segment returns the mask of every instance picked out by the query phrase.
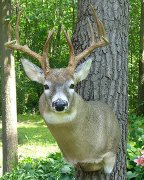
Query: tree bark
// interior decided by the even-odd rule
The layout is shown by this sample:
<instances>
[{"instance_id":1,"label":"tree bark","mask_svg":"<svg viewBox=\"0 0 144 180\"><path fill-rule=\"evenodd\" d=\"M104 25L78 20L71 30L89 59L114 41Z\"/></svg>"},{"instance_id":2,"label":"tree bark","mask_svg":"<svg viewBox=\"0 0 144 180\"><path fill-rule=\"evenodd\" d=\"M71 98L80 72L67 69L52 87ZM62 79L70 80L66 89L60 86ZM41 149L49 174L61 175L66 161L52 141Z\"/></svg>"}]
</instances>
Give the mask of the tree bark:
<instances>
[{"instance_id":1,"label":"tree bark","mask_svg":"<svg viewBox=\"0 0 144 180\"><path fill-rule=\"evenodd\" d=\"M80 170L77 170L76 179L77 180L108 180L109 179L109 175L106 176L106 175L103 170L102 170L95 172L84 172Z\"/></svg>"},{"instance_id":2,"label":"tree bark","mask_svg":"<svg viewBox=\"0 0 144 180\"><path fill-rule=\"evenodd\" d=\"M4 1L0 1L0 56L2 68L2 73L1 71L2 79L2 133L3 153L3 173L10 171L14 168L17 163L17 121L16 102L16 94L15 75L14 58L11 52L7 49L5 49L4 45L8 40L8 19L10 15L11 7L11 2L10 0L6 0Z\"/></svg>"},{"instance_id":3,"label":"tree bark","mask_svg":"<svg viewBox=\"0 0 144 180\"><path fill-rule=\"evenodd\" d=\"M127 111L128 101L127 86L128 82L127 81L128 67L127 63L128 57L128 0L102 0L78 0L78 18L77 23L75 27L75 31L73 35L73 42L75 49L76 54L85 49L89 45L88 42L90 42L90 36L89 27L87 21L88 16L93 24L94 29L96 30L93 20L92 14L90 8L90 3L96 7L98 16L104 24L109 42L109 45L106 47L98 49L90 55L94 59L92 64L91 71L87 79L80 83L77 88L78 93L87 101L92 100L99 100L108 104L112 107L118 119L120 125L121 131L121 140L116 164L112 173L110 176L104 174L104 172L102 171L88 173L77 170L77 180L101 179L120 180L126 180L126 151L127 129L127 117L128 109Z\"/></svg>"},{"instance_id":4,"label":"tree bark","mask_svg":"<svg viewBox=\"0 0 144 180\"><path fill-rule=\"evenodd\" d=\"M139 81L138 96L138 111L139 115L144 115L144 0L141 0L141 14L140 29L140 54L139 69Z\"/></svg>"}]
</instances>

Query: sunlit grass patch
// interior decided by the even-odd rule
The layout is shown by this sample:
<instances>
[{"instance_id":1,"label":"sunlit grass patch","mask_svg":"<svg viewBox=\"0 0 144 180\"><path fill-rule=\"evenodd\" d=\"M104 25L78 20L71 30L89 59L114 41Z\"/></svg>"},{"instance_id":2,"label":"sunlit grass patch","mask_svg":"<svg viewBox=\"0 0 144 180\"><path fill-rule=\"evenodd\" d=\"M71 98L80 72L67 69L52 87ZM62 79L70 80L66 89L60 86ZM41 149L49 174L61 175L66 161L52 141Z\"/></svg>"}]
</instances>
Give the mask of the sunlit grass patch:
<instances>
[{"instance_id":1,"label":"sunlit grass patch","mask_svg":"<svg viewBox=\"0 0 144 180\"><path fill-rule=\"evenodd\" d=\"M50 145L56 144L54 139L47 127L44 123L39 123L41 124L37 123L28 121L29 122L22 122L18 123L18 141L19 145L28 144L43 145L47 145L52 144Z\"/></svg>"},{"instance_id":2,"label":"sunlit grass patch","mask_svg":"<svg viewBox=\"0 0 144 180\"><path fill-rule=\"evenodd\" d=\"M28 157L34 158L41 157L46 157L49 153L58 152L60 151L57 145L46 146L40 145L42 146L38 145L23 145L18 147L19 154L19 158L25 157L23 158Z\"/></svg>"},{"instance_id":3,"label":"sunlit grass patch","mask_svg":"<svg viewBox=\"0 0 144 180\"><path fill-rule=\"evenodd\" d=\"M41 115L31 115L25 114L27 115L18 115L18 143L20 146L25 145L45 146L55 146L56 144L55 140L54 139L46 125L44 121L40 116Z\"/></svg>"}]
</instances>

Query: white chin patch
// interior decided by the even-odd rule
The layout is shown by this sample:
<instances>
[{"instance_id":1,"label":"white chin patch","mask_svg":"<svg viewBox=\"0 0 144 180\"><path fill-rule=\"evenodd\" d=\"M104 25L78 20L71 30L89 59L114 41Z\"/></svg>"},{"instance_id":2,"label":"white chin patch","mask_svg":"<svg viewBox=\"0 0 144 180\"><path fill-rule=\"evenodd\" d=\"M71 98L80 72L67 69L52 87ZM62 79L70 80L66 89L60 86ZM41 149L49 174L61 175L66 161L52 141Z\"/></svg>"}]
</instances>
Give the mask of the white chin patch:
<instances>
[{"instance_id":1,"label":"white chin patch","mask_svg":"<svg viewBox=\"0 0 144 180\"><path fill-rule=\"evenodd\" d=\"M45 119L46 123L51 124L58 124L67 123L73 121L75 119L77 112L76 114L76 110L74 110L70 113L69 111L69 113L62 111L64 112L47 112L43 114L43 118Z\"/></svg>"}]
</instances>

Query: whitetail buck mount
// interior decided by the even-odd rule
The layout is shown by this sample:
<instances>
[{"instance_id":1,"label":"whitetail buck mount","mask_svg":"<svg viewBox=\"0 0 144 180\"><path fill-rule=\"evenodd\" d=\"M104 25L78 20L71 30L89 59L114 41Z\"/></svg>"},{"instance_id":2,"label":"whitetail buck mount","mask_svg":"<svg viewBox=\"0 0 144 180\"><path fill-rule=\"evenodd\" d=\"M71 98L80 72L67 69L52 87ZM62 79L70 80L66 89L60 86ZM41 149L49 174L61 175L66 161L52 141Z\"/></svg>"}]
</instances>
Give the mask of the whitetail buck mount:
<instances>
[{"instance_id":1,"label":"whitetail buck mount","mask_svg":"<svg viewBox=\"0 0 144 180\"><path fill-rule=\"evenodd\" d=\"M20 45L19 36L19 17L17 18L16 29L16 41L7 42L5 46L13 50L18 50L27 54L37 59L41 64L42 69L25 59L22 60L23 67L27 75L31 80L36 81L44 85L44 91L39 100L39 108L40 112L52 134L56 140L66 160L85 171L96 171L104 167L105 173L111 173L115 163L120 136L120 132L118 122L114 114L109 106L100 102L89 101L89 102L84 101L74 90L75 85L87 77L93 60L89 58L84 62L77 66L78 62L85 57L86 57L95 49L104 46L108 44L105 33L104 27L102 23L97 17L95 9L92 6L93 17L97 27L98 35L98 41L95 40L95 34L89 19L88 19L91 35L91 42L89 47L79 54L75 56L73 45L67 32L62 28L68 44L69 50L69 63L67 68L51 69L49 65L49 61L47 55L49 47L50 41L54 33L54 28L49 34L44 46L42 55L37 54L28 48L29 47Z\"/></svg>"}]
</instances>

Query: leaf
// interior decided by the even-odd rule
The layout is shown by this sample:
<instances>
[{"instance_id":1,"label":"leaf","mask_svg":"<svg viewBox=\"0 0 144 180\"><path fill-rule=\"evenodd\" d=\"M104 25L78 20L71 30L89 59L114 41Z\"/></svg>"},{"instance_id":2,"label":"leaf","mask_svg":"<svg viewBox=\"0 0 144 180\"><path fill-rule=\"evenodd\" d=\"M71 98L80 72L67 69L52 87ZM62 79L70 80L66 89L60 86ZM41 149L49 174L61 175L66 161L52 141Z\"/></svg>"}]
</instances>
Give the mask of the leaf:
<instances>
[{"instance_id":1,"label":"leaf","mask_svg":"<svg viewBox=\"0 0 144 180\"><path fill-rule=\"evenodd\" d=\"M131 145L129 144L127 144L127 149L131 149Z\"/></svg>"},{"instance_id":2,"label":"leaf","mask_svg":"<svg viewBox=\"0 0 144 180\"><path fill-rule=\"evenodd\" d=\"M129 179L134 178L138 176L139 175L130 171L128 171L127 174L127 178Z\"/></svg>"},{"instance_id":3,"label":"leaf","mask_svg":"<svg viewBox=\"0 0 144 180\"><path fill-rule=\"evenodd\" d=\"M62 173L65 174L70 174L71 173L71 169L70 169L69 165L67 165L63 166L63 168L61 170Z\"/></svg>"}]
</instances>

